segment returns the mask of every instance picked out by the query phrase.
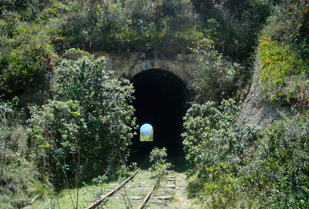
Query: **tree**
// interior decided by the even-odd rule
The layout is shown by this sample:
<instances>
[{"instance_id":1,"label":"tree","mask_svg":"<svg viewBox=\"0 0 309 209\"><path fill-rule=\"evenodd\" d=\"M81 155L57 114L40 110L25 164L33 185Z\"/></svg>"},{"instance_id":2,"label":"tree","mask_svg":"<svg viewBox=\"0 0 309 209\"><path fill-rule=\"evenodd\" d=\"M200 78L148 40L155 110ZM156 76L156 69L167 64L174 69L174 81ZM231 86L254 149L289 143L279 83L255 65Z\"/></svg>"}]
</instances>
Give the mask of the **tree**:
<instances>
[{"instance_id":1,"label":"tree","mask_svg":"<svg viewBox=\"0 0 309 209\"><path fill-rule=\"evenodd\" d=\"M126 160L129 154L128 146L131 144L132 132L135 125L135 118L133 117L134 109L130 104L132 100L133 88L127 80L118 81L112 78L112 73L105 71L105 60L102 58L95 60L84 57L76 61L74 60L63 60L57 69L56 92L55 100L49 102L41 108L36 108L32 110L32 115L30 121L31 130L30 139L38 156L38 162L46 161L46 165L44 163L37 165L44 170L48 170L54 173L54 181L58 186L62 187L62 179L67 176L72 177L79 172L81 179L88 180L100 174L104 171L112 175Z\"/></svg>"},{"instance_id":2,"label":"tree","mask_svg":"<svg viewBox=\"0 0 309 209\"><path fill-rule=\"evenodd\" d=\"M196 49L192 50L200 55L199 60L199 66L194 73L194 77L190 85L190 86L195 92L196 97L196 101L202 103L206 101L221 101L222 99L230 97L232 95L233 89L237 89L234 82L233 83L236 72L242 68L238 64L229 62L220 54L214 49L213 42L208 39L204 39L199 42L199 45Z\"/></svg>"}]
</instances>

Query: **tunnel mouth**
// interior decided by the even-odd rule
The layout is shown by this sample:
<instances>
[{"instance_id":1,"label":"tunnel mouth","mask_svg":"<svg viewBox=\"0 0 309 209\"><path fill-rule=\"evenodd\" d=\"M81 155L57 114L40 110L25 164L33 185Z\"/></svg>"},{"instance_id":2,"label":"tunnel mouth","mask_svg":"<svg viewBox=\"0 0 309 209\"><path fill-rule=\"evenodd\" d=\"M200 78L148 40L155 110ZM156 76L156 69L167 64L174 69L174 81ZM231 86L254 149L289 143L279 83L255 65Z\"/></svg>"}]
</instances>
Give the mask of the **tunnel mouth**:
<instances>
[{"instance_id":1,"label":"tunnel mouth","mask_svg":"<svg viewBox=\"0 0 309 209\"><path fill-rule=\"evenodd\" d=\"M153 134L154 130L152 125L148 123L146 123L142 125L139 132L140 136L140 140L138 141L143 142L153 142Z\"/></svg>"},{"instance_id":2,"label":"tunnel mouth","mask_svg":"<svg viewBox=\"0 0 309 209\"><path fill-rule=\"evenodd\" d=\"M183 159L184 155L181 134L183 130L183 120L186 110L186 104L188 100L188 94L187 87L183 81L175 74L165 70L159 69L149 69L136 74L131 80L135 89L133 105L136 110L135 114L139 127L146 123L151 124L153 128L153 141L140 141L140 131L137 130L132 142L131 151L131 156L144 156L149 155L150 151L155 147L161 148L166 147L169 156L177 156Z\"/></svg>"}]
</instances>

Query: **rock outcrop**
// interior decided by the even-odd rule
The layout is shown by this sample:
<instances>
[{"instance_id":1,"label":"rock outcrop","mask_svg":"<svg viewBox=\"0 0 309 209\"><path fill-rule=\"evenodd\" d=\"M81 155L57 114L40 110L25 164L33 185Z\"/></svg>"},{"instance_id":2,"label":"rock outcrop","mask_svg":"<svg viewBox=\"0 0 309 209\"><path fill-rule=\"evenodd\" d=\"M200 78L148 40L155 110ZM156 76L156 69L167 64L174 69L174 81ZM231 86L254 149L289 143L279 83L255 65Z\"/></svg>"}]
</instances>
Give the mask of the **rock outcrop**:
<instances>
[{"instance_id":1,"label":"rock outcrop","mask_svg":"<svg viewBox=\"0 0 309 209\"><path fill-rule=\"evenodd\" d=\"M250 124L255 125L265 126L268 122L274 119L280 119L282 114L290 114L290 108L281 106L265 99L265 95L262 89L262 85L260 77L260 70L261 64L259 59L258 52L257 54L254 69L254 76L253 74L250 90L241 107L240 117L238 121L238 125Z\"/></svg>"}]
</instances>

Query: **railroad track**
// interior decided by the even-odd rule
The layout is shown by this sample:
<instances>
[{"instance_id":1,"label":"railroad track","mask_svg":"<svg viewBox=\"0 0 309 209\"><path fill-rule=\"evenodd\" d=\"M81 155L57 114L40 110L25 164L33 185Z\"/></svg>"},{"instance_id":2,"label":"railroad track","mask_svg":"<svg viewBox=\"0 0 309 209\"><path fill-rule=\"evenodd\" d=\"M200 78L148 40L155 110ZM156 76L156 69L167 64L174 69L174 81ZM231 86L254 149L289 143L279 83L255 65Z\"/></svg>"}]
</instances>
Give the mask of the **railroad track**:
<instances>
[{"instance_id":1,"label":"railroad track","mask_svg":"<svg viewBox=\"0 0 309 209\"><path fill-rule=\"evenodd\" d=\"M108 192L90 205L85 209L102 208L133 208L142 209L148 207L154 208L158 208L167 207L167 202L172 199L173 193L176 187L176 183L175 178L171 173L163 177L160 184L156 184L156 180L150 175L145 177L144 174L140 174L140 169L138 169L128 178L120 184L115 186L114 188L107 188Z\"/></svg>"}]
</instances>

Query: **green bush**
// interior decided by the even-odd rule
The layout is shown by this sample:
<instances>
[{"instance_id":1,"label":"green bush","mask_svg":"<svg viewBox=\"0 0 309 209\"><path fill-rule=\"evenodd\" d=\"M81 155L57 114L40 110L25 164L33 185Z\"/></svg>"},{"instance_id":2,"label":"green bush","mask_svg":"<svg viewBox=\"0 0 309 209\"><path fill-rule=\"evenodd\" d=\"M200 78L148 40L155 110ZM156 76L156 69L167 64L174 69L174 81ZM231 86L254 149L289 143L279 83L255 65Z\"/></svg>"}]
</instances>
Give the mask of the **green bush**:
<instances>
[{"instance_id":1,"label":"green bush","mask_svg":"<svg viewBox=\"0 0 309 209\"><path fill-rule=\"evenodd\" d=\"M305 1L293 1L281 6L277 7L272 17L268 18L267 25L263 30L259 40L259 55L261 63L261 67L260 71L263 91L266 93L266 97L269 99L286 105L288 99L296 102L302 90L302 86L308 84L308 71L309 67L308 56L309 47L308 38L308 14L309 3ZM308 103L308 97L305 96L304 100Z\"/></svg>"},{"instance_id":2,"label":"green bush","mask_svg":"<svg viewBox=\"0 0 309 209\"><path fill-rule=\"evenodd\" d=\"M0 94L4 94L8 98L12 98L16 95L18 95L31 92L32 95L42 90L48 89L48 75L57 58L51 42L51 32L55 29L48 25L25 22L21 20L21 15L13 12L6 12L1 16L0 27L0 37L1 41L0 46Z\"/></svg>"},{"instance_id":3,"label":"green bush","mask_svg":"<svg viewBox=\"0 0 309 209\"><path fill-rule=\"evenodd\" d=\"M63 58L67 59L76 60L77 60L83 57L94 58L94 55L93 55L88 52L84 51L80 49L71 48L71 49L65 51L64 55L63 53Z\"/></svg>"},{"instance_id":4,"label":"green bush","mask_svg":"<svg viewBox=\"0 0 309 209\"><path fill-rule=\"evenodd\" d=\"M22 110L16 108L19 102L15 98L13 102L0 102L0 175L0 202L1 208L18 208L25 207L30 204L32 197L28 190L31 184L40 180L47 184L49 182L43 179L37 170L35 165L28 157L29 150L27 144L27 130L24 124L24 114Z\"/></svg>"},{"instance_id":5,"label":"green bush","mask_svg":"<svg viewBox=\"0 0 309 209\"><path fill-rule=\"evenodd\" d=\"M309 173L309 141L308 137L309 125L308 117L297 115L291 118L286 117L281 121L275 121L266 129L264 138L260 142L250 164L243 168L241 174L244 184L248 187L247 191L257 198L261 207L282 208L307 208L309 200L309 183L308 179Z\"/></svg>"},{"instance_id":6,"label":"green bush","mask_svg":"<svg viewBox=\"0 0 309 209\"><path fill-rule=\"evenodd\" d=\"M134 51L155 52L167 55L187 51L187 46L191 45L197 31L196 24L197 17L195 16L191 2L186 0L177 1L171 0L150 1L140 0L129 0L123 2L117 1L101 2L97 1L81 2L75 2L70 5L71 12L66 14L64 29L61 33L67 43L77 48L95 50L120 51Z\"/></svg>"},{"instance_id":7,"label":"green bush","mask_svg":"<svg viewBox=\"0 0 309 209\"><path fill-rule=\"evenodd\" d=\"M76 61L72 60L63 60L57 69L57 77L55 94L55 100L49 102L41 108L33 108L30 123L31 128L30 135L35 157L42 167L41 170L53 173L54 183L61 187L65 186L62 181L63 179L77 177L84 180L89 180L105 172L110 176L125 162L129 152L128 147L131 143L135 121L133 116L134 110L130 103L132 99L133 88L127 80L119 81L112 78L112 72L105 72L105 62L103 58L95 60L84 57Z\"/></svg>"},{"instance_id":8,"label":"green bush","mask_svg":"<svg viewBox=\"0 0 309 209\"><path fill-rule=\"evenodd\" d=\"M185 130L182 135L184 147L186 155L186 160L189 171L188 175L197 175L203 185L200 193L204 204L211 208L223 208L236 207L240 195L243 191L239 189L238 181L239 169L248 164L252 154L251 149L254 149L260 136L259 129L251 126L246 126L238 129L235 124L238 118L239 110L234 101L230 100L223 100L218 108L214 102L207 102L201 105L195 104L189 109L184 119L184 126Z\"/></svg>"},{"instance_id":9,"label":"green bush","mask_svg":"<svg viewBox=\"0 0 309 209\"><path fill-rule=\"evenodd\" d=\"M201 105L195 104L188 110L186 115L184 118L184 124L185 132L182 134L187 163L191 173L194 174L198 174L204 178L208 178L209 172L209 168L220 169L220 163L227 164L242 164L247 162L247 149L254 146L258 133L258 129L250 126L239 129L234 125L238 118L239 110L232 99L229 100L223 100L221 104L218 108L214 102L207 102Z\"/></svg>"},{"instance_id":10,"label":"green bush","mask_svg":"<svg viewBox=\"0 0 309 209\"><path fill-rule=\"evenodd\" d=\"M135 118L133 117L134 109L130 104L132 101L133 87L128 80L119 80L113 79L113 73L105 70L105 60L101 58L97 60L93 60L86 58L75 61L64 60L57 69L58 77L57 83L58 87L57 95L60 100L78 100L85 114L85 120L87 124L88 130L83 137L87 138L90 142L87 143L90 145L100 147L99 144L101 144L103 149L101 158L104 159L103 155L109 155L113 153L109 160L111 165L119 165L125 160L128 153L127 147L131 144L130 140L133 136L132 132L135 124ZM100 153L94 152L95 156Z\"/></svg>"},{"instance_id":11,"label":"green bush","mask_svg":"<svg viewBox=\"0 0 309 209\"><path fill-rule=\"evenodd\" d=\"M203 39L199 41L199 46L195 49L193 49L194 52L200 55L198 60L199 66L194 73L194 77L190 84L191 88L195 91L195 100L202 103L210 100L215 101L219 101L232 95L233 91L237 88L234 81L236 73L241 70L240 64L228 62L223 56L214 49L213 42L209 39Z\"/></svg>"},{"instance_id":12,"label":"green bush","mask_svg":"<svg viewBox=\"0 0 309 209\"><path fill-rule=\"evenodd\" d=\"M215 0L206 2L202 0L192 0L191 2L194 4L195 10L201 17L201 23L200 27L205 36L214 41L214 45L219 52L240 61L244 64L247 64L248 60L253 52L258 42L257 39L260 31L267 18L271 13L273 6L270 1L259 1L244 0L240 1L236 0Z\"/></svg>"},{"instance_id":13,"label":"green bush","mask_svg":"<svg viewBox=\"0 0 309 209\"><path fill-rule=\"evenodd\" d=\"M308 176L309 155L308 138L308 112L297 113L289 118L284 116L282 120L273 122L262 132L260 128L252 126L236 127L235 122L237 121L238 109L232 100L227 101L223 100L222 104L218 107L212 102L208 102L202 105L194 104L188 111L184 119L185 132L182 134L187 163L189 170L189 174L196 178L190 183L189 191L194 191L207 208L241 208L260 207L283 208L307 208L309 187Z\"/></svg>"},{"instance_id":14,"label":"green bush","mask_svg":"<svg viewBox=\"0 0 309 209\"><path fill-rule=\"evenodd\" d=\"M86 128L83 120L80 116L80 107L78 103L74 101L60 102L62 101L50 101L49 103L39 108L32 107L31 112L31 117L29 121L30 125L29 139L32 152L32 157L41 171L48 179L49 175L55 185L60 184L60 185L69 180L69 177L76 172L77 165L80 160L80 151L81 147L79 135L83 128Z\"/></svg>"},{"instance_id":15,"label":"green bush","mask_svg":"<svg viewBox=\"0 0 309 209\"><path fill-rule=\"evenodd\" d=\"M156 180L159 184L162 177L162 176L166 174L168 169L172 166L171 165L170 163L167 163L167 150L164 146L162 149L156 148L155 148L150 152L149 159L150 163L152 163L151 168L151 170L155 172Z\"/></svg>"}]
</instances>

